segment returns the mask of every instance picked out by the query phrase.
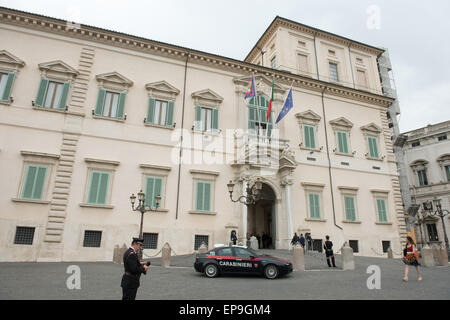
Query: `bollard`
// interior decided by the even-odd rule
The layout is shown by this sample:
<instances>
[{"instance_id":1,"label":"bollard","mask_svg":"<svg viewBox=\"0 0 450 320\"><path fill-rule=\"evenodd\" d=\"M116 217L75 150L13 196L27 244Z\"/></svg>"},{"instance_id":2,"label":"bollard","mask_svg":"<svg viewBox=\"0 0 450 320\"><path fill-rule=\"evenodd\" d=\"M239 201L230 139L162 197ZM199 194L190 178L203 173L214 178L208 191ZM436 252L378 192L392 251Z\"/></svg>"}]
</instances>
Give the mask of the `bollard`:
<instances>
[{"instance_id":1,"label":"bollard","mask_svg":"<svg viewBox=\"0 0 450 320\"><path fill-rule=\"evenodd\" d=\"M342 269L345 270L355 270L355 264L354 260L353 249L346 243L344 247L342 249Z\"/></svg>"},{"instance_id":2,"label":"bollard","mask_svg":"<svg viewBox=\"0 0 450 320\"><path fill-rule=\"evenodd\" d=\"M439 250L440 253L439 258L439 265L442 266L448 266L448 255L447 251L445 247L441 246Z\"/></svg>"},{"instance_id":3,"label":"bollard","mask_svg":"<svg viewBox=\"0 0 450 320\"><path fill-rule=\"evenodd\" d=\"M250 248L256 250L260 249L259 248L258 241L256 237L254 236L253 235L250 239Z\"/></svg>"},{"instance_id":4,"label":"bollard","mask_svg":"<svg viewBox=\"0 0 450 320\"><path fill-rule=\"evenodd\" d=\"M166 268L170 266L171 254L171 249L170 245L166 242L163 247L162 250L162 265L165 269Z\"/></svg>"},{"instance_id":5,"label":"bollard","mask_svg":"<svg viewBox=\"0 0 450 320\"><path fill-rule=\"evenodd\" d=\"M431 248L432 248L433 255L434 261L435 259L435 264L439 264L440 256L440 247L438 245L434 244Z\"/></svg>"},{"instance_id":6,"label":"bollard","mask_svg":"<svg viewBox=\"0 0 450 320\"><path fill-rule=\"evenodd\" d=\"M300 244L296 244L293 248L292 250L293 260L293 270L296 271L305 271L305 268L304 251Z\"/></svg>"},{"instance_id":7,"label":"bollard","mask_svg":"<svg viewBox=\"0 0 450 320\"><path fill-rule=\"evenodd\" d=\"M393 259L393 252L391 248L389 247L387 250L387 258L389 259Z\"/></svg>"},{"instance_id":8,"label":"bollard","mask_svg":"<svg viewBox=\"0 0 450 320\"><path fill-rule=\"evenodd\" d=\"M119 254L118 256L119 250L119 245L115 245L114 247L113 254L113 262L116 263L120 263L120 262L118 258Z\"/></svg>"},{"instance_id":9,"label":"bollard","mask_svg":"<svg viewBox=\"0 0 450 320\"><path fill-rule=\"evenodd\" d=\"M200 253L198 254L205 253L209 250L208 249L205 243L203 241L201 245L198 249L198 253Z\"/></svg>"},{"instance_id":10,"label":"bollard","mask_svg":"<svg viewBox=\"0 0 450 320\"><path fill-rule=\"evenodd\" d=\"M426 245L422 248L421 252L422 258L422 265L425 267L430 267L435 266L435 262L433 254L433 249L431 248L427 245Z\"/></svg>"}]
</instances>

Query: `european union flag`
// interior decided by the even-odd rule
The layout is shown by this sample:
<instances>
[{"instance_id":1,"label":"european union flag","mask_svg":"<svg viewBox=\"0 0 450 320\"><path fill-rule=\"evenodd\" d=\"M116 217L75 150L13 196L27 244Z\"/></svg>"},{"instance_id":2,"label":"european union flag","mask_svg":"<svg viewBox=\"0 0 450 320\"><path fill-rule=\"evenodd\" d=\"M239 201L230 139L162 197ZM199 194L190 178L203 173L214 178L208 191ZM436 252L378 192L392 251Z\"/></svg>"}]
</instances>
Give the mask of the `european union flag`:
<instances>
[{"instance_id":1,"label":"european union flag","mask_svg":"<svg viewBox=\"0 0 450 320\"><path fill-rule=\"evenodd\" d=\"M293 106L292 91L292 87L291 87L283 107L277 118L276 123L277 123L291 110Z\"/></svg>"}]
</instances>

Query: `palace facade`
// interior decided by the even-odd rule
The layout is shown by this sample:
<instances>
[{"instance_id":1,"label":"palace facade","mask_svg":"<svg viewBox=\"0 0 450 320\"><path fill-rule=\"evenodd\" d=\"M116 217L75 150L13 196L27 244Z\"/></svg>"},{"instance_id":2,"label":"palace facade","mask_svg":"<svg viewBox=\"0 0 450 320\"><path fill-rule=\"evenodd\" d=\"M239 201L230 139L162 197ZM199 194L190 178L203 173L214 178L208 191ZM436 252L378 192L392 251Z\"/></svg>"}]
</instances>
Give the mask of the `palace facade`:
<instances>
[{"instance_id":1,"label":"palace facade","mask_svg":"<svg viewBox=\"0 0 450 320\"><path fill-rule=\"evenodd\" d=\"M210 247L229 241L233 229L242 241L249 235L266 233L270 238L269 247L287 249L294 233L311 233L315 250L321 250L325 236L329 235L337 250L347 241L358 255L382 256L389 246L398 255L406 234L404 214L387 113L394 100L383 94L377 62L384 50L279 17L275 19L243 61L85 25L75 25L62 20L5 8L0 8L0 147L0 256L2 261L112 261L114 246L129 245L131 238L140 234L140 213L131 210L130 196L143 190L147 205L154 210L144 213L143 228L146 255L156 255L167 241L177 255L193 253L203 241ZM253 204L231 201L227 184L233 183L233 201L246 193L247 187L261 184L261 191ZM274 123L292 86L294 108L279 122ZM257 99L243 99L254 74ZM267 120L267 110L274 80L274 98L272 112Z\"/></svg>"}]
</instances>

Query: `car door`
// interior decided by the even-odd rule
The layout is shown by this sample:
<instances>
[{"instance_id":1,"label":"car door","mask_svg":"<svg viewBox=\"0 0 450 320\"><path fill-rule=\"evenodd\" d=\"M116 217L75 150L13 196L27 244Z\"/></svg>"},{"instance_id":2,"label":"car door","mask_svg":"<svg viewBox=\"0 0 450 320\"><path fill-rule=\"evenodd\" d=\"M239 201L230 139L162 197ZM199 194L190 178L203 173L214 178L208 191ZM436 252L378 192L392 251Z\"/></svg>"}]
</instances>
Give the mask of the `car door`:
<instances>
[{"instance_id":1,"label":"car door","mask_svg":"<svg viewBox=\"0 0 450 320\"><path fill-rule=\"evenodd\" d=\"M225 247L227 248L222 248L217 250L216 252L216 256L215 258L218 263L220 271L223 273L231 273L236 272L234 267L233 264L235 261L235 259L233 251L231 247Z\"/></svg>"},{"instance_id":2,"label":"car door","mask_svg":"<svg viewBox=\"0 0 450 320\"><path fill-rule=\"evenodd\" d=\"M236 272L243 273L257 273L260 267L260 262L255 259L254 260L255 254L248 250L244 248L236 247L234 247L234 252L236 264Z\"/></svg>"}]
</instances>

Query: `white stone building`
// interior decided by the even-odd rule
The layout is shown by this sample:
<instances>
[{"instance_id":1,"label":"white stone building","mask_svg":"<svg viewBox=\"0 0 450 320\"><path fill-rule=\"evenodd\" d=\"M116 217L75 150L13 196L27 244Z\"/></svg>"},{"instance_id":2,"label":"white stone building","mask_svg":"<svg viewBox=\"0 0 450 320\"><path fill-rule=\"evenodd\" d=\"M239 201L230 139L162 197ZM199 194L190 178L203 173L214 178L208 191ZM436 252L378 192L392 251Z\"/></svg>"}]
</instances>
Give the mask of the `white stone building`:
<instances>
[{"instance_id":1,"label":"white stone building","mask_svg":"<svg viewBox=\"0 0 450 320\"><path fill-rule=\"evenodd\" d=\"M433 199L438 199L443 210L450 210L450 121L443 122L403 133L404 139L403 150L405 162L405 166L408 173L409 190L411 197L411 202L420 206L419 211L419 217L423 218L424 209L427 209L427 202L431 202L431 208L432 212L436 212L436 207L433 203ZM415 234L417 242L421 246L425 244L434 245L445 245L445 236L441 218L437 215L433 215L427 214L423 222L415 226ZM449 231L450 215L445 215L444 220L447 236Z\"/></svg>"},{"instance_id":2,"label":"white stone building","mask_svg":"<svg viewBox=\"0 0 450 320\"><path fill-rule=\"evenodd\" d=\"M85 25L74 25L60 20L1 7L0 12L0 98L0 261L112 261L114 246L126 244L139 233L140 215L131 210L130 195L142 189L154 207L156 195L161 197L160 208L145 214L143 228L147 256L157 254L167 241L177 254L192 253L203 240L210 246L228 242L231 230L236 229L240 240L248 234L269 234L271 248L287 248L294 233L311 233L316 249L320 250L325 236L329 234L337 250L348 240L357 255L381 256L389 245L398 254L406 234L398 176L386 112L394 99L382 95L377 60L384 50L282 18L276 17L244 61L233 59ZM233 200L257 180L262 182L262 197L249 206L231 201L227 187L230 180L235 184ZM274 122L292 85L294 107L279 123ZM253 75L256 81L257 101L244 99ZM266 119L268 102L271 97L272 79L274 83L274 98L271 117Z\"/></svg>"}]
</instances>

